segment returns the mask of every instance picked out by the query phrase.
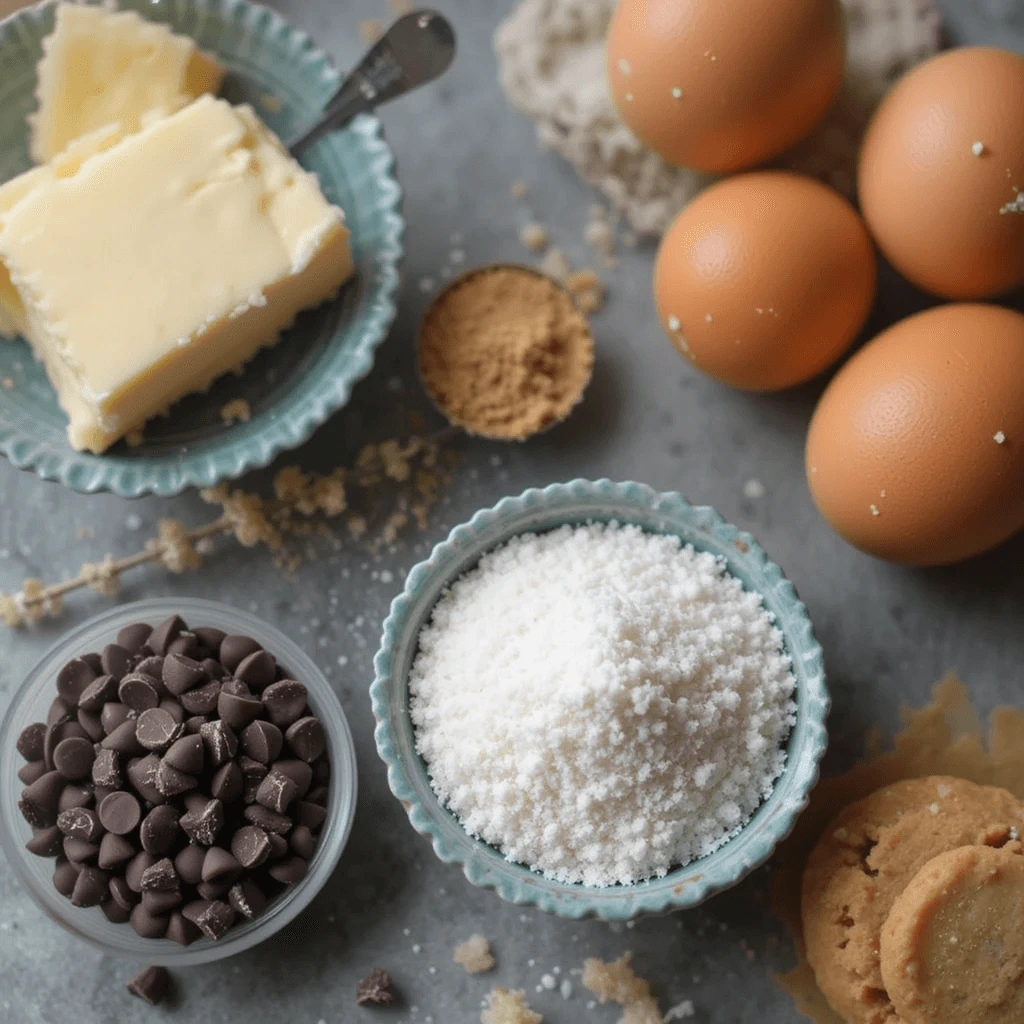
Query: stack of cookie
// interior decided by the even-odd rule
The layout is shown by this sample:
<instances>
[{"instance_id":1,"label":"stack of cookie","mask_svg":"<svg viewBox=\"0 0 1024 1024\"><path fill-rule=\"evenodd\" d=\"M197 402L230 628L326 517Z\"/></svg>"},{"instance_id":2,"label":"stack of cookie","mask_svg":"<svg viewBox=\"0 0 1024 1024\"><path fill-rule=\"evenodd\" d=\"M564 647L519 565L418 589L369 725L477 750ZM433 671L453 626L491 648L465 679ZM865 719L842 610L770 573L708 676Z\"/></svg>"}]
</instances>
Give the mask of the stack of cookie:
<instances>
[{"instance_id":1,"label":"stack of cookie","mask_svg":"<svg viewBox=\"0 0 1024 1024\"><path fill-rule=\"evenodd\" d=\"M836 1012L849 1024L1019 1024L1024 1020L1024 844L1024 806L1008 791L942 775L904 781L881 789L842 810L825 831L807 862L803 880L802 914L807 956L820 988Z\"/></svg>"}]
</instances>

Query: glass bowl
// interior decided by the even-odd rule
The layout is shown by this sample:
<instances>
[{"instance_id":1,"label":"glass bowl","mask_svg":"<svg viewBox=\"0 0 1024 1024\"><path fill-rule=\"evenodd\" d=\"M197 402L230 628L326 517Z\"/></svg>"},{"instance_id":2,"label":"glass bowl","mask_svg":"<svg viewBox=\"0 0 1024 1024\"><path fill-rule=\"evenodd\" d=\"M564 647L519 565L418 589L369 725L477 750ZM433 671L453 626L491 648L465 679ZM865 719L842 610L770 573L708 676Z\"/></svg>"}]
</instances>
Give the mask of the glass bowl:
<instances>
[{"instance_id":1,"label":"glass bowl","mask_svg":"<svg viewBox=\"0 0 1024 1024\"><path fill-rule=\"evenodd\" d=\"M388 767L389 788L404 806L414 827L431 841L440 860L460 864L471 883L495 889L506 901L533 905L569 918L594 917L617 920L693 906L739 881L765 861L792 828L818 778L818 765L827 745L826 720L830 703L824 675L823 656L806 610L780 568L770 560L753 537L726 523L712 508L692 506L676 493L659 493L640 483L576 480L506 498L458 527L410 572L403 592L394 600L375 662L376 677L371 689L378 752ZM486 553L519 533L547 531L562 525L611 520L636 525L651 532L678 535L683 542L726 559L728 570L749 590L760 594L782 633L796 680L797 720L788 741L786 766L770 794L743 829L711 855L673 870L664 877L630 885L597 888L558 882L504 858L500 852L470 835L437 798L417 749L408 707L408 676L421 632L442 592Z\"/></svg>"},{"instance_id":2,"label":"glass bowl","mask_svg":"<svg viewBox=\"0 0 1024 1024\"><path fill-rule=\"evenodd\" d=\"M106 953L171 967L207 963L248 949L279 931L307 907L333 873L350 833L357 799L357 772L354 746L343 708L322 673L301 649L276 628L251 615L220 603L188 598L157 598L126 604L100 614L63 636L36 665L14 696L0 727L0 844L22 883L43 911L66 930ZM112 924L98 908L76 908L53 888L52 880L54 860L29 854L24 845L32 833L16 805L23 786L16 771L24 763L14 746L21 729L33 721L44 721L54 696L56 672L67 660L86 651L102 649L124 625L141 620L156 624L177 612L191 625L212 625L229 633L250 635L264 645L308 689L308 704L324 725L332 768L325 825L306 876L268 905L262 916L232 927L221 941L204 938L184 947L169 939L142 939L129 924Z\"/></svg>"}]
</instances>

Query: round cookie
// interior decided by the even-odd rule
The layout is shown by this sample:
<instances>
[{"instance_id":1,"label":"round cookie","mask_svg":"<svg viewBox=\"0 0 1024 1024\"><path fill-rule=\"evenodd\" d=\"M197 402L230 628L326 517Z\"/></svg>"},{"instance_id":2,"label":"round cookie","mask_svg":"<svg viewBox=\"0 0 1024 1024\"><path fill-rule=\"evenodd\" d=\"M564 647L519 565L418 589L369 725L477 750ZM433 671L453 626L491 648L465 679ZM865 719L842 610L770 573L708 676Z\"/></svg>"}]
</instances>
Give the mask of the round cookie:
<instances>
[{"instance_id":1,"label":"round cookie","mask_svg":"<svg viewBox=\"0 0 1024 1024\"><path fill-rule=\"evenodd\" d=\"M844 808L826 829L809 858L802 882L802 916L807 956L819 986L831 1005L850 1024L881 1024L890 1020L895 1012L884 983L879 964L880 933L893 904L919 870L936 855L958 847L974 845L1001 845L1024 828L1024 808L1010 792L949 777L935 776L898 782Z\"/></svg>"},{"instance_id":2,"label":"round cookie","mask_svg":"<svg viewBox=\"0 0 1024 1024\"><path fill-rule=\"evenodd\" d=\"M902 1024L1019 1024L1024 1018L1024 859L1018 841L1000 849L983 846L964 847L936 856L920 870L894 904L882 931L880 948L882 977Z\"/></svg>"}]
</instances>

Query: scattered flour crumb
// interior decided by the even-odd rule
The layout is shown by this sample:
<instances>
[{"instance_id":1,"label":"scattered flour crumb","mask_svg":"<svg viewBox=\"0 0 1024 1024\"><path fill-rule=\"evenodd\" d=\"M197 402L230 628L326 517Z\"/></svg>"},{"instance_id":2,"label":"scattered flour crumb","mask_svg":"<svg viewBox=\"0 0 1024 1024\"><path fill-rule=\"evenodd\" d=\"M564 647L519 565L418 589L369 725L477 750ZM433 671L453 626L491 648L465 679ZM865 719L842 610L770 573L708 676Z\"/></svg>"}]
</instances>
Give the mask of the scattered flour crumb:
<instances>
[{"instance_id":1,"label":"scattered flour crumb","mask_svg":"<svg viewBox=\"0 0 1024 1024\"><path fill-rule=\"evenodd\" d=\"M685 1000L670 1008L664 1018L665 1024L674 1021L688 1019L695 1016L695 1008L692 1000Z\"/></svg>"},{"instance_id":2,"label":"scattered flour crumb","mask_svg":"<svg viewBox=\"0 0 1024 1024\"><path fill-rule=\"evenodd\" d=\"M571 274L571 268L567 257L562 249L554 247L548 249L540 266L541 271L559 282L564 281Z\"/></svg>"},{"instance_id":3,"label":"scattered flour crumb","mask_svg":"<svg viewBox=\"0 0 1024 1024\"><path fill-rule=\"evenodd\" d=\"M561 983L560 988L560 992L563 999L567 1000L571 998L573 994L573 983L568 979L564 979Z\"/></svg>"},{"instance_id":4,"label":"scattered flour crumb","mask_svg":"<svg viewBox=\"0 0 1024 1024\"><path fill-rule=\"evenodd\" d=\"M12 390L15 386L14 380L8 377L0 378L0 385L6 390Z\"/></svg>"},{"instance_id":5,"label":"scattered flour crumb","mask_svg":"<svg viewBox=\"0 0 1024 1024\"><path fill-rule=\"evenodd\" d=\"M137 514L133 513L126 516L125 525L126 529L133 531L138 531L143 525L141 517Z\"/></svg>"},{"instance_id":6,"label":"scattered flour crumb","mask_svg":"<svg viewBox=\"0 0 1024 1024\"><path fill-rule=\"evenodd\" d=\"M547 990L554 990L558 984L553 974L547 973L541 976L540 982L542 987Z\"/></svg>"},{"instance_id":7,"label":"scattered flour crumb","mask_svg":"<svg viewBox=\"0 0 1024 1024\"><path fill-rule=\"evenodd\" d=\"M470 974L484 973L493 969L495 965L495 959L491 952L488 940L480 934L474 934L465 942L457 946L454 951L453 958L455 963L461 966Z\"/></svg>"},{"instance_id":8,"label":"scattered flour crumb","mask_svg":"<svg viewBox=\"0 0 1024 1024\"><path fill-rule=\"evenodd\" d=\"M529 1008L525 1001L525 994L521 991L512 991L499 987L492 990L487 996L487 1004L480 1015L481 1024L542 1024L543 1016Z\"/></svg>"},{"instance_id":9,"label":"scattered flour crumb","mask_svg":"<svg viewBox=\"0 0 1024 1024\"><path fill-rule=\"evenodd\" d=\"M1004 444L1006 440L1006 436L1003 431L999 431L993 436L993 440L998 444Z\"/></svg>"},{"instance_id":10,"label":"scattered flour crumb","mask_svg":"<svg viewBox=\"0 0 1024 1024\"><path fill-rule=\"evenodd\" d=\"M1012 213L1024 214L1024 192L1020 191L1016 191L1015 199L1004 205L1000 210L1001 215Z\"/></svg>"},{"instance_id":11,"label":"scattered flour crumb","mask_svg":"<svg viewBox=\"0 0 1024 1024\"><path fill-rule=\"evenodd\" d=\"M223 422L230 425L235 422L247 423L251 418L251 408L247 400L240 398L236 398L226 403L220 410L220 416Z\"/></svg>"},{"instance_id":12,"label":"scattered flour crumb","mask_svg":"<svg viewBox=\"0 0 1024 1024\"><path fill-rule=\"evenodd\" d=\"M972 152L975 157L981 157L985 152L986 147L982 141L975 141L972 146Z\"/></svg>"},{"instance_id":13,"label":"scattered flour crumb","mask_svg":"<svg viewBox=\"0 0 1024 1024\"><path fill-rule=\"evenodd\" d=\"M764 486L758 479L750 479L744 484L743 491L745 497L752 500L756 500L765 497L766 491Z\"/></svg>"},{"instance_id":14,"label":"scattered flour crumb","mask_svg":"<svg viewBox=\"0 0 1024 1024\"><path fill-rule=\"evenodd\" d=\"M523 246L533 252L542 253L548 248L550 240L547 230L541 225L536 223L529 223L520 230L519 237Z\"/></svg>"}]
</instances>

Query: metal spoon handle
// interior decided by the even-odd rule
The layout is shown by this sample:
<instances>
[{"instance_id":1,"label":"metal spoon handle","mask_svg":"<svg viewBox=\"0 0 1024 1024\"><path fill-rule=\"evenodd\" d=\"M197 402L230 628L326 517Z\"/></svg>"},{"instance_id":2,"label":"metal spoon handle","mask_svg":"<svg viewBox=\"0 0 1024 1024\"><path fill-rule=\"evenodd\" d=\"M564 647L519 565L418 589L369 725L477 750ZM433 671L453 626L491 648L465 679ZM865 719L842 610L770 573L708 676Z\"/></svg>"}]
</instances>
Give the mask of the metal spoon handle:
<instances>
[{"instance_id":1,"label":"metal spoon handle","mask_svg":"<svg viewBox=\"0 0 1024 1024\"><path fill-rule=\"evenodd\" d=\"M325 135L343 127L359 114L370 111L439 77L451 65L456 47L454 30L445 17L433 11L417 10L399 18L367 53L329 101L319 119L291 141L288 147L293 156L298 156Z\"/></svg>"}]
</instances>

